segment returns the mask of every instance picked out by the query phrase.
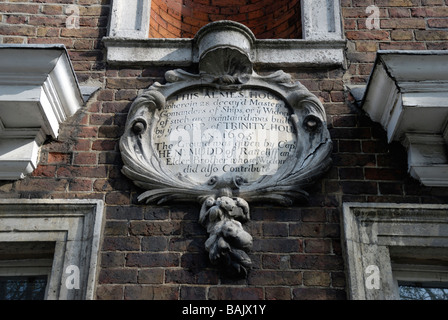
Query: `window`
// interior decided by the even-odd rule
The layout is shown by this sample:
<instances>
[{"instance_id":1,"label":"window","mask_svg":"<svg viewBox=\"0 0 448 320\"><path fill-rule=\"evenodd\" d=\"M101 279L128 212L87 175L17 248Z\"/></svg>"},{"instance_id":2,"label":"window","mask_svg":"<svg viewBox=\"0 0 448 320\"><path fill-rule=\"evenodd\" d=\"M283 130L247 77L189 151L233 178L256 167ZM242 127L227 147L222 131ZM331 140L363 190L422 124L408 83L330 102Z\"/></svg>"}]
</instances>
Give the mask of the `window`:
<instances>
[{"instance_id":1,"label":"window","mask_svg":"<svg viewBox=\"0 0 448 320\"><path fill-rule=\"evenodd\" d=\"M267 64L280 67L297 66L342 66L344 59L345 40L343 40L341 22L339 1L329 0L301 0L300 3L296 1L287 1L295 5L293 12L300 13L300 17L295 17L288 22L293 28L301 29L301 36L296 34L284 35L266 32L270 26L265 26L263 31L258 31L245 19L240 20L251 28L257 36L257 40L254 45L254 64ZM191 29L189 34L185 35L180 32L173 31L171 35L157 33L149 28L155 28L157 16L156 5L161 2L155 1L153 14L151 0L113 0L108 36L102 39L107 49L107 59L109 63L120 64L187 66L198 60L196 56L194 39L191 39L197 28L201 26L205 20L201 22L195 21L196 29ZM281 0L272 2L278 4L287 3ZM233 15L229 14L226 18L231 19ZM174 0L171 3L181 3ZM233 21L239 21L235 16ZM151 33L153 38L147 38ZM270 39L271 34L276 39ZM160 36L165 36L165 38L155 38ZM287 27L281 26L279 30Z\"/></svg>"},{"instance_id":2,"label":"window","mask_svg":"<svg viewBox=\"0 0 448 320\"><path fill-rule=\"evenodd\" d=\"M0 299L46 299L50 300L63 299L93 299L97 274L97 270L101 231L103 227L103 201L79 200L18 200L2 199L0 203Z\"/></svg>"},{"instance_id":3,"label":"window","mask_svg":"<svg viewBox=\"0 0 448 320\"><path fill-rule=\"evenodd\" d=\"M4 242L0 244L0 300L43 300L47 296L47 292L53 259L55 242Z\"/></svg>"},{"instance_id":4,"label":"window","mask_svg":"<svg viewBox=\"0 0 448 320\"><path fill-rule=\"evenodd\" d=\"M393 266L393 271L396 290L398 291L396 294L400 300L448 300L448 266L406 265Z\"/></svg>"},{"instance_id":5,"label":"window","mask_svg":"<svg viewBox=\"0 0 448 320\"><path fill-rule=\"evenodd\" d=\"M448 251L446 248L434 247L425 248L412 246L414 247L392 247L388 249L391 257L391 262L394 281L395 295L402 300L448 300Z\"/></svg>"},{"instance_id":6,"label":"window","mask_svg":"<svg viewBox=\"0 0 448 320\"><path fill-rule=\"evenodd\" d=\"M423 283L417 282L419 283L401 283L399 287L400 291L399 292L400 300L448 300L448 288L436 287L434 285Z\"/></svg>"},{"instance_id":7,"label":"window","mask_svg":"<svg viewBox=\"0 0 448 320\"><path fill-rule=\"evenodd\" d=\"M402 298L437 298L433 294L446 298L448 279L448 205L365 203L345 203L343 207L343 246L347 264L348 295L350 299L363 300L396 300Z\"/></svg>"},{"instance_id":8,"label":"window","mask_svg":"<svg viewBox=\"0 0 448 320\"><path fill-rule=\"evenodd\" d=\"M0 300L43 300L45 296L45 293L47 285L47 276L43 275L30 275L28 276L0 276Z\"/></svg>"},{"instance_id":9,"label":"window","mask_svg":"<svg viewBox=\"0 0 448 320\"><path fill-rule=\"evenodd\" d=\"M51 270L54 254L55 242L12 242L4 242L0 243L0 300L42 300L46 298L49 280L51 276Z\"/></svg>"}]
</instances>

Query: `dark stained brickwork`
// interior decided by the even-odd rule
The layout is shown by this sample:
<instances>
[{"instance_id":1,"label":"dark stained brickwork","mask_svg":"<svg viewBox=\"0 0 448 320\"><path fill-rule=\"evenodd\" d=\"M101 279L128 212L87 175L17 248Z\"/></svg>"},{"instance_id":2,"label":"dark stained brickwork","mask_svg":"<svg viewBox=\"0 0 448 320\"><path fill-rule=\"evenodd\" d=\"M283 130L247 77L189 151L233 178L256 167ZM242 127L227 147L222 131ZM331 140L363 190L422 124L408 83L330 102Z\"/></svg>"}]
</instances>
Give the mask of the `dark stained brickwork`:
<instances>
[{"instance_id":1,"label":"dark stained brickwork","mask_svg":"<svg viewBox=\"0 0 448 320\"><path fill-rule=\"evenodd\" d=\"M423 187L408 175L405 149L398 143L387 144L384 130L365 116L357 107L347 88L348 84L366 84L378 49L447 49L448 0L342 0L342 15L347 41L347 69L290 69L285 71L301 82L323 102L327 113L328 125L334 144L332 168L310 190L310 203L286 208L266 205L252 206L252 220L245 226L255 239L250 256L254 264L246 279L236 280L223 276L209 261L203 245L208 235L198 223L199 206L194 204L163 206L137 204L136 197L142 191L121 173L122 164L118 144L130 105L139 92L156 82L164 82L165 67L138 68L112 67L105 62L105 50L101 40L106 33L110 4L108 0L24 1L1 1L0 6L0 42L5 43L61 43L66 45L80 84L95 83L101 87L81 110L63 125L58 140L47 140L41 150L39 165L32 175L20 181L0 181L0 198L101 199L105 202L106 222L101 253L101 265L96 295L98 299L346 299L345 267L341 251L341 230L340 219L342 203L347 201L370 202L448 203L448 189ZM191 1L176 5L195 9L188 17L174 7L162 8L162 4L176 1L153 1L153 11L159 13L152 23L162 18L162 11L171 12L178 20L191 21L191 27L173 32L172 36L192 37L201 24L223 17L247 23L260 38L281 38L283 34L275 33L283 27L274 25L269 34L267 24L259 32L255 23L265 15L282 17L292 10L297 18L298 1L245 1L246 6L235 6L234 1L206 1L193 1L201 10L197 11ZM80 9L80 29L65 29L65 6L75 3ZM373 3L380 8L380 30L367 30L365 8ZM287 18L288 29L294 27L296 32L290 36L298 38L300 25ZM165 25L159 21L157 28L151 23L152 36L161 36L160 27ZM259 73L273 71L260 69ZM262 2L265 6L256 10Z\"/></svg>"}]
</instances>

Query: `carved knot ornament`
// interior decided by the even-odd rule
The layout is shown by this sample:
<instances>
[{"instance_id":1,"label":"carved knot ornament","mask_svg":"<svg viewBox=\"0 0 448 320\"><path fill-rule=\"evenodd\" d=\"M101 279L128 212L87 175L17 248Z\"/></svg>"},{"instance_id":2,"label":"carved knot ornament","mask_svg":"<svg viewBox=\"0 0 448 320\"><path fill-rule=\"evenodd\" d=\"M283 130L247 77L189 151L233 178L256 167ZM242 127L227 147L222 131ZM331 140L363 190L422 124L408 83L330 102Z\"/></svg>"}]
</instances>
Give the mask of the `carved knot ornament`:
<instances>
[{"instance_id":1,"label":"carved knot ornament","mask_svg":"<svg viewBox=\"0 0 448 320\"><path fill-rule=\"evenodd\" d=\"M146 190L137 198L141 202L162 204L167 202L196 201L201 205L199 221L207 230L209 237L205 243L211 263L220 265L231 274L245 276L251 263L248 253L252 245L252 236L242 228L244 223L250 220L249 202L272 202L283 205L290 205L296 200L306 200L308 195L305 189L330 167L332 144L327 128L325 111L320 101L299 82L293 82L290 75L280 71L267 75L259 75L252 70L252 45L255 39L251 31L241 24L227 21L221 21L207 25L199 31L194 40L199 59L199 74L194 74L181 70L168 71L165 76L166 84L156 83L136 98L130 108L124 133L119 143L124 164L122 172L138 186Z\"/></svg>"}]
</instances>

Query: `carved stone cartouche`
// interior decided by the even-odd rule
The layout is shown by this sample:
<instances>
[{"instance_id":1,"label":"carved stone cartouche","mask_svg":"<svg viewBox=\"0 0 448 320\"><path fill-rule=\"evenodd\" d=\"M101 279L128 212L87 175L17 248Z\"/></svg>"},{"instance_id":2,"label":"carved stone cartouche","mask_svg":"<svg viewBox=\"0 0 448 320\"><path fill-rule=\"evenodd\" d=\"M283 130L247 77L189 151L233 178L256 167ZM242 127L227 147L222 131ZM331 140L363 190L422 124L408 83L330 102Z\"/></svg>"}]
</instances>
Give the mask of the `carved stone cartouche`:
<instances>
[{"instance_id":1,"label":"carved stone cartouche","mask_svg":"<svg viewBox=\"0 0 448 320\"><path fill-rule=\"evenodd\" d=\"M251 235L244 230L242 224L250 220L249 202L272 202L287 206L298 200L305 200L308 195L304 189L326 171L331 162L332 144L326 124L325 111L320 101L301 84L291 80L291 76L280 70L264 77L253 72L251 60L251 45L255 39L252 33L244 26L233 22L223 21L206 26L199 31L195 39L199 53L199 74L192 74L179 69L166 72L166 84L156 83L136 98L129 111L124 134L120 141L120 148L124 164L122 172L138 186L146 190L137 198L141 202L162 204L171 201L198 201L201 206L199 221L207 230L209 237L205 243L211 263L220 265L230 274L244 276L252 263L248 254L253 242ZM216 158L219 149L223 149L223 158ZM272 119L283 124L271 123L266 119ZM262 120L245 121L251 117ZM253 96L265 97L257 100ZM251 159L247 154L255 154ZM236 135L243 137L238 141ZM210 154L205 160L204 154Z\"/></svg>"}]
</instances>

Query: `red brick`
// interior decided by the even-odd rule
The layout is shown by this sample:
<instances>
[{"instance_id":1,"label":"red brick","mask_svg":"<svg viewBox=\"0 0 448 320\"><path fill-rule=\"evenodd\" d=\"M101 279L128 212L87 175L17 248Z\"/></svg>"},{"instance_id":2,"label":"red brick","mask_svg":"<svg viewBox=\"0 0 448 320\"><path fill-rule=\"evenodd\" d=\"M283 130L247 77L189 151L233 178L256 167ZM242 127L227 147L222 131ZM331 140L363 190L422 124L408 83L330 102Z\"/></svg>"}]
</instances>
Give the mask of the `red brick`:
<instances>
[{"instance_id":1,"label":"red brick","mask_svg":"<svg viewBox=\"0 0 448 320\"><path fill-rule=\"evenodd\" d=\"M123 90L118 90L115 94L115 99L118 100L133 100L137 95L137 90L125 89L121 89Z\"/></svg>"},{"instance_id":2,"label":"red brick","mask_svg":"<svg viewBox=\"0 0 448 320\"><path fill-rule=\"evenodd\" d=\"M366 179L373 180L401 180L405 177L406 173L405 170L400 170L402 171L392 169L380 168L365 168L365 175Z\"/></svg>"},{"instance_id":3,"label":"red brick","mask_svg":"<svg viewBox=\"0 0 448 320\"><path fill-rule=\"evenodd\" d=\"M124 296L124 300L179 300L179 286L169 286L165 285L161 286L153 285L129 285L125 287Z\"/></svg>"},{"instance_id":4,"label":"red brick","mask_svg":"<svg viewBox=\"0 0 448 320\"><path fill-rule=\"evenodd\" d=\"M73 41L72 39L65 39L53 37L49 37L47 38L29 38L28 41L29 44L62 44L69 48L72 47Z\"/></svg>"},{"instance_id":5,"label":"red brick","mask_svg":"<svg viewBox=\"0 0 448 320\"><path fill-rule=\"evenodd\" d=\"M272 271L258 270L254 270L249 273L248 280L248 284L256 286L289 285L302 285L302 273L295 271Z\"/></svg>"},{"instance_id":6,"label":"red brick","mask_svg":"<svg viewBox=\"0 0 448 320\"><path fill-rule=\"evenodd\" d=\"M78 137L83 138L96 138L98 133L98 128L96 127L88 126L84 126L86 127L81 127L80 131L79 129Z\"/></svg>"},{"instance_id":7,"label":"red brick","mask_svg":"<svg viewBox=\"0 0 448 320\"><path fill-rule=\"evenodd\" d=\"M361 151L360 142L361 141L351 140L339 140L338 143L338 151L341 152L359 152Z\"/></svg>"},{"instance_id":8,"label":"red brick","mask_svg":"<svg viewBox=\"0 0 448 320\"><path fill-rule=\"evenodd\" d=\"M92 143L92 150L103 151L110 151L115 150L117 143L115 140L106 140L101 139L97 140Z\"/></svg>"},{"instance_id":9,"label":"red brick","mask_svg":"<svg viewBox=\"0 0 448 320\"><path fill-rule=\"evenodd\" d=\"M36 27L32 26L20 25L0 25L0 34L4 35L25 36L32 36L36 34Z\"/></svg>"},{"instance_id":10,"label":"red brick","mask_svg":"<svg viewBox=\"0 0 448 320\"><path fill-rule=\"evenodd\" d=\"M92 191L92 180L90 179L78 179L71 181L69 184L69 191Z\"/></svg>"},{"instance_id":11,"label":"red brick","mask_svg":"<svg viewBox=\"0 0 448 320\"><path fill-rule=\"evenodd\" d=\"M131 201L129 193L125 192L110 192L106 194L105 201L108 205L127 205L131 204Z\"/></svg>"},{"instance_id":12,"label":"red brick","mask_svg":"<svg viewBox=\"0 0 448 320\"><path fill-rule=\"evenodd\" d=\"M210 287L208 295L208 298L212 300L259 300L263 299L263 289L259 287L234 287L218 286Z\"/></svg>"},{"instance_id":13,"label":"red brick","mask_svg":"<svg viewBox=\"0 0 448 320\"><path fill-rule=\"evenodd\" d=\"M426 44L422 42L405 42L391 43L385 42L387 43L380 43L378 47L382 50L425 50L426 48Z\"/></svg>"},{"instance_id":14,"label":"red brick","mask_svg":"<svg viewBox=\"0 0 448 320\"><path fill-rule=\"evenodd\" d=\"M396 19L382 19L380 25L382 30L383 29L425 29L426 27L426 23L425 21L421 19L407 18L398 18Z\"/></svg>"},{"instance_id":15,"label":"red brick","mask_svg":"<svg viewBox=\"0 0 448 320\"><path fill-rule=\"evenodd\" d=\"M341 181L342 191L346 194L377 194L377 183L372 181L343 181L342 183Z\"/></svg>"},{"instance_id":16,"label":"red brick","mask_svg":"<svg viewBox=\"0 0 448 320\"><path fill-rule=\"evenodd\" d=\"M28 19L28 24L33 25L41 26L60 27L65 27L66 23L66 21L65 17L58 17L38 16L30 16Z\"/></svg>"},{"instance_id":17,"label":"red brick","mask_svg":"<svg viewBox=\"0 0 448 320\"><path fill-rule=\"evenodd\" d=\"M85 152L81 152L83 153L76 153L74 156L73 164L78 165L92 165L97 164L97 154L93 153Z\"/></svg>"},{"instance_id":18,"label":"red brick","mask_svg":"<svg viewBox=\"0 0 448 320\"><path fill-rule=\"evenodd\" d=\"M89 151L90 149L91 141L88 139L78 139L73 147L73 150L76 151Z\"/></svg>"},{"instance_id":19,"label":"red brick","mask_svg":"<svg viewBox=\"0 0 448 320\"><path fill-rule=\"evenodd\" d=\"M375 155L367 154L336 154L331 158L333 158L333 162L335 166L372 166L376 165L376 162Z\"/></svg>"},{"instance_id":20,"label":"red brick","mask_svg":"<svg viewBox=\"0 0 448 320\"><path fill-rule=\"evenodd\" d=\"M326 272L312 271L305 271L303 274L303 284L306 286L314 286L325 287L329 287L331 283L331 277L330 273Z\"/></svg>"},{"instance_id":21,"label":"red brick","mask_svg":"<svg viewBox=\"0 0 448 320\"><path fill-rule=\"evenodd\" d=\"M13 36L7 37L9 36L4 36L3 39L3 43L6 44L25 44L27 41L26 37Z\"/></svg>"},{"instance_id":22,"label":"red brick","mask_svg":"<svg viewBox=\"0 0 448 320\"><path fill-rule=\"evenodd\" d=\"M306 253L308 254L301 254L291 255L290 262L292 269L319 270L328 270L326 271L335 270L344 270L344 263L342 257L333 255L325 255L317 254L315 255Z\"/></svg>"},{"instance_id":23,"label":"red brick","mask_svg":"<svg viewBox=\"0 0 448 320\"><path fill-rule=\"evenodd\" d=\"M291 300L291 289L288 287L266 287L265 290L265 294L266 300Z\"/></svg>"},{"instance_id":24,"label":"red brick","mask_svg":"<svg viewBox=\"0 0 448 320\"><path fill-rule=\"evenodd\" d=\"M179 254L173 253L129 253L126 258L126 266L129 267L178 267L180 262L180 258Z\"/></svg>"},{"instance_id":25,"label":"red brick","mask_svg":"<svg viewBox=\"0 0 448 320\"><path fill-rule=\"evenodd\" d=\"M389 14L390 18L406 18L410 17L411 13L409 8L389 8Z\"/></svg>"},{"instance_id":26,"label":"red brick","mask_svg":"<svg viewBox=\"0 0 448 320\"><path fill-rule=\"evenodd\" d=\"M398 41L405 40L412 40L413 38L413 31L411 30L395 30L391 31L391 39L394 40Z\"/></svg>"},{"instance_id":27,"label":"red brick","mask_svg":"<svg viewBox=\"0 0 448 320\"><path fill-rule=\"evenodd\" d=\"M103 243L103 248L101 248L105 251L136 251L140 250L140 239L136 237L105 237Z\"/></svg>"},{"instance_id":28,"label":"red brick","mask_svg":"<svg viewBox=\"0 0 448 320\"><path fill-rule=\"evenodd\" d=\"M283 253L292 252L297 253L302 251L302 241L298 239L292 239L286 238L288 239L258 239L254 242L252 250L255 252L270 252Z\"/></svg>"},{"instance_id":29,"label":"red brick","mask_svg":"<svg viewBox=\"0 0 448 320\"><path fill-rule=\"evenodd\" d=\"M92 125L112 125L113 123L114 118L113 115L105 114L90 114L89 117L89 124Z\"/></svg>"},{"instance_id":30,"label":"red brick","mask_svg":"<svg viewBox=\"0 0 448 320\"><path fill-rule=\"evenodd\" d=\"M427 19L428 27L433 28L448 28L448 19Z\"/></svg>"},{"instance_id":31,"label":"red brick","mask_svg":"<svg viewBox=\"0 0 448 320\"><path fill-rule=\"evenodd\" d=\"M104 125L100 127L99 126L98 137L99 138L119 138L124 132L124 128L123 126L113 125Z\"/></svg>"},{"instance_id":32,"label":"red brick","mask_svg":"<svg viewBox=\"0 0 448 320\"><path fill-rule=\"evenodd\" d=\"M138 283L143 284L162 284L164 280L164 270L162 269L156 268L153 268L149 269L140 269L138 273Z\"/></svg>"},{"instance_id":33,"label":"red brick","mask_svg":"<svg viewBox=\"0 0 448 320\"><path fill-rule=\"evenodd\" d=\"M98 283L103 284L116 284L133 283L137 283L137 277L138 269L128 269L120 268L118 269L101 269L99 276Z\"/></svg>"},{"instance_id":34,"label":"red brick","mask_svg":"<svg viewBox=\"0 0 448 320\"><path fill-rule=\"evenodd\" d=\"M47 15L61 15L66 13L63 11L63 7L60 5L45 5L41 6L41 13Z\"/></svg>"},{"instance_id":35,"label":"red brick","mask_svg":"<svg viewBox=\"0 0 448 320\"><path fill-rule=\"evenodd\" d=\"M397 7L415 7L419 5L419 1L421 0L376 0L375 4L378 6L388 6L392 7L396 6Z\"/></svg>"},{"instance_id":36,"label":"red brick","mask_svg":"<svg viewBox=\"0 0 448 320\"><path fill-rule=\"evenodd\" d=\"M444 17L442 18L448 17L448 7L433 7L435 8L428 7L423 10L419 11L420 10L415 10L415 14L420 14L425 17Z\"/></svg>"},{"instance_id":37,"label":"red brick","mask_svg":"<svg viewBox=\"0 0 448 320\"><path fill-rule=\"evenodd\" d=\"M242 4L239 0L237 5L233 5L232 2L227 1L201 2L186 0L181 4L174 1L169 1L166 3L159 1L152 1L152 18L150 36L155 37L163 36L171 38L176 37L192 37L197 31L201 27L210 21L215 21L228 19L242 23L248 26L255 34L259 38L276 37L301 38L301 26L298 22L298 17L300 17L300 3L297 1L282 1L273 3L270 1L259 1L254 3Z\"/></svg>"},{"instance_id":38,"label":"red brick","mask_svg":"<svg viewBox=\"0 0 448 320\"><path fill-rule=\"evenodd\" d=\"M107 88L116 89L141 89L149 87L153 82L153 80L149 78L136 78L138 79L131 78L133 79L125 78L107 78Z\"/></svg>"},{"instance_id":39,"label":"red brick","mask_svg":"<svg viewBox=\"0 0 448 320\"><path fill-rule=\"evenodd\" d=\"M293 291L293 299L298 300L342 300L346 299L346 295L345 290L330 289L316 288L294 288Z\"/></svg>"},{"instance_id":40,"label":"red brick","mask_svg":"<svg viewBox=\"0 0 448 320\"><path fill-rule=\"evenodd\" d=\"M96 291L96 299L99 300L119 300L123 299L124 286L116 285L98 285Z\"/></svg>"},{"instance_id":41,"label":"red brick","mask_svg":"<svg viewBox=\"0 0 448 320\"><path fill-rule=\"evenodd\" d=\"M77 166L63 166L65 167L60 167L57 171L58 178L59 177L76 177L95 178L99 178L106 177L107 175L107 169L105 166L101 166L89 167L85 166L81 167Z\"/></svg>"},{"instance_id":42,"label":"red brick","mask_svg":"<svg viewBox=\"0 0 448 320\"><path fill-rule=\"evenodd\" d=\"M0 12L5 13L20 13L37 14L39 10L39 5L35 4L25 4L27 5L20 4L4 3L0 3Z\"/></svg>"},{"instance_id":43,"label":"red brick","mask_svg":"<svg viewBox=\"0 0 448 320\"><path fill-rule=\"evenodd\" d=\"M65 28L61 29L61 37L80 38L101 38L101 37L106 35L106 29L104 28L88 28L85 27L81 28L76 29L76 28L71 29Z\"/></svg>"},{"instance_id":44,"label":"red brick","mask_svg":"<svg viewBox=\"0 0 448 320\"><path fill-rule=\"evenodd\" d=\"M167 236L174 235L180 235L181 231L181 225L179 221L155 221L157 222L149 221L139 221L135 222L132 222L130 226L130 233L133 235L154 236L163 235Z\"/></svg>"},{"instance_id":45,"label":"red brick","mask_svg":"<svg viewBox=\"0 0 448 320\"><path fill-rule=\"evenodd\" d=\"M67 153L63 153L49 152L48 154L48 158L47 160L49 164L57 164L55 163L62 164L69 164L71 160L71 154Z\"/></svg>"},{"instance_id":46,"label":"red brick","mask_svg":"<svg viewBox=\"0 0 448 320\"><path fill-rule=\"evenodd\" d=\"M181 287L180 296L181 300L206 300L207 291L205 287L191 286L185 285Z\"/></svg>"},{"instance_id":47,"label":"red brick","mask_svg":"<svg viewBox=\"0 0 448 320\"><path fill-rule=\"evenodd\" d=\"M54 177L56 172L56 166L52 165L40 165L33 171L32 176L41 177Z\"/></svg>"},{"instance_id":48,"label":"red brick","mask_svg":"<svg viewBox=\"0 0 448 320\"><path fill-rule=\"evenodd\" d=\"M371 30L367 31L347 31L346 34L347 39L352 40L385 40L389 38L389 33L388 31L380 30Z\"/></svg>"}]
</instances>

